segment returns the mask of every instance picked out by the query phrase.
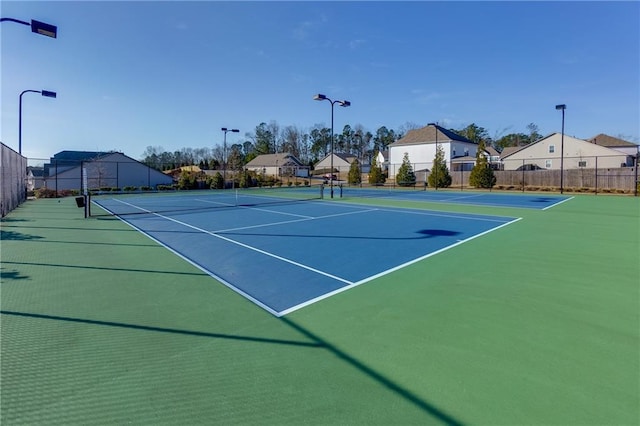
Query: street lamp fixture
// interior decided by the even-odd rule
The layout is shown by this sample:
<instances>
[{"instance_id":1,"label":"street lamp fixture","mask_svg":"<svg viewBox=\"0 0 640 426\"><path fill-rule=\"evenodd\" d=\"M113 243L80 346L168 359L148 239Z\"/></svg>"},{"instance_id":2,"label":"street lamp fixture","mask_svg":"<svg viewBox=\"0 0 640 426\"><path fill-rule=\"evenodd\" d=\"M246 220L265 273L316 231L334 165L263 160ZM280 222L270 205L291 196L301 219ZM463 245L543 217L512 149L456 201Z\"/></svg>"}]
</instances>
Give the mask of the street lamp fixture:
<instances>
[{"instance_id":1,"label":"street lamp fixture","mask_svg":"<svg viewBox=\"0 0 640 426\"><path fill-rule=\"evenodd\" d=\"M334 197L333 184L333 174L334 140L334 105L337 104L343 107L347 107L351 105L350 101L344 100L332 100L326 96L322 94L316 94L312 99L319 101L328 100L331 104L331 136L330 169L331 169L329 174L330 182L330 195L332 199Z\"/></svg>"},{"instance_id":2,"label":"street lamp fixture","mask_svg":"<svg viewBox=\"0 0 640 426\"><path fill-rule=\"evenodd\" d=\"M430 123L427 125L436 127L435 128L435 145L436 157L437 159L438 151L438 125L435 123ZM438 188L438 184L437 173L438 168L436 163L434 160L434 176L435 190L439 189Z\"/></svg>"},{"instance_id":3,"label":"street lamp fixture","mask_svg":"<svg viewBox=\"0 0 640 426\"><path fill-rule=\"evenodd\" d=\"M57 26L35 20L31 20L31 23L13 18L0 18L0 22L8 21L17 23L31 27L32 32L49 37L53 38L57 38Z\"/></svg>"},{"instance_id":4,"label":"street lamp fixture","mask_svg":"<svg viewBox=\"0 0 640 426\"><path fill-rule=\"evenodd\" d=\"M221 128L221 129L224 133L223 157L223 186L226 186L226 170L227 162L226 143L226 134L229 132L239 133L239 129L229 129L225 127Z\"/></svg>"},{"instance_id":5,"label":"street lamp fixture","mask_svg":"<svg viewBox=\"0 0 640 426\"><path fill-rule=\"evenodd\" d=\"M32 92L35 93L40 93L43 97L56 98L58 93L52 91L42 90L43 91L33 90L26 90L20 93L19 100L19 142L18 151L21 155L22 143L22 96L26 93Z\"/></svg>"},{"instance_id":6,"label":"street lamp fixture","mask_svg":"<svg viewBox=\"0 0 640 426\"><path fill-rule=\"evenodd\" d=\"M560 104L555 106L556 111L557 110L561 110L562 112L562 120L561 143L561 165L560 170L561 168L560 183L560 193L563 194L563 162L564 154L563 156L564 140L564 130L565 114L566 104Z\"/></svg>"}]
</instances>

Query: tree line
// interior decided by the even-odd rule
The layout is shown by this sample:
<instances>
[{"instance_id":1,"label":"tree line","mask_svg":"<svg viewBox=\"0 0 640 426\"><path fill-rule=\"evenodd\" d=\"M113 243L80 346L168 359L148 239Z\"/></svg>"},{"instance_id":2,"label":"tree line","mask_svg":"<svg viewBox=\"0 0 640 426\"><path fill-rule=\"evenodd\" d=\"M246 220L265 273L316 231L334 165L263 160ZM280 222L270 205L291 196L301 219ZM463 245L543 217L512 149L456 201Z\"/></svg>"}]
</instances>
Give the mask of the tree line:
<instances>
[{"instance_id":1,"label":"tree line","mask_svg":"<svg viewBox=\"0 0 640 426\"><path fill-rule=\"evenodd\" d=\"M275 120L268 123L262 122L252 131L244 134L244 141L230 144L226 148L220 143L211 148L186 148L173 152L168 152L158 146L148 146L145 150L141 161L151 167L161 170L167 170L189 165L198 165L202 169L222 169L226 161L226 169L239 170L247 163L259 155L278 153L289 153L311 167L331 152L331 129L321 125L317 125L307 131L297 126L291 125L282 127ZM407 132L424 126L413 123L406 123L396 130L381 126L373 133L367 130L360 124L344 126L341 133L334 134L334 152L355 155L361 164L370 164L377 152L387 150L388 145L403 137ZM487 129L473 123L462 128L450 130L476 143L491 146L500 151L508 146L522 146L542 138L537 125L530 123L527 127L528 133L506 133L507 129L491 137Z\"/></svg>"}]
</instances>

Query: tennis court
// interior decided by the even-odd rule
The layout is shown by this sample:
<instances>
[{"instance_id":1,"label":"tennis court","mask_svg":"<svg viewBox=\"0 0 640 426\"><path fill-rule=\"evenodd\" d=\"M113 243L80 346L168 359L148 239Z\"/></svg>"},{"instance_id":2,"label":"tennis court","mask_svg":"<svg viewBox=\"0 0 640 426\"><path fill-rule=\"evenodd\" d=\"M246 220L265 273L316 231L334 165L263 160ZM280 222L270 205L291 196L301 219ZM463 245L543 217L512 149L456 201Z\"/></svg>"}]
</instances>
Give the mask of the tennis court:
<instances>
[{"instance_id":1,"label":"tennis court","mask_svg":"<svg viewBox=\"0 0 640 426\"><path fill-rule=\"evenodd\" d=\"M370 207L319 201L303 202L275 197L272 190L261 193L256 191L233 191L201 194L197 196L167 195L160 197L99 197L94 202L244 296L275 315L282 315L394 271L514 222L518 218L395 208ZM289 189L285 195L293 195Z\"/></svg>"},{"instance_id":2,"label":"tennis court","mask_svg":"<svg viewBox=\"0 0 640 426\"><path fill-rule=\"evenodd\" d=\"M540 209L544 210L553 207L570 199L572 197L552 194L547 195L540 194L481 192L466 191L436 190L432 189L426 190L387 188L383 187L363 188L342 186L337 189L344 198L367 198L436 203L520 208L535 209Z\"/></svg>"},{"instance_id":3,"label":"tennis court","mask_svg":"<svg viewBox=\"0 0 640 426\"><path fill-rule=\"evenodd\" d=\"M280 200L209 199L207 191L178 193L176 198L104 195L95 199L121 212L123 221L93 205L93 216L86 219L73 198L30 200L2 219L0 323L0 419L3 424L101 425L106 424L275 424L558 425L639 425L640 324L640 199L625 196L579 195L551 207L534 208L358 197L304 201ZM322 300L291 311L317 296L290 297L295 290L272 278L280 276L282 281L316 279ZM239 276L248 276L246 294L259 282L269 282L274 291L251 300L226 284L244 285ZM354 283L369 279L365 285L353 286L274 258L274 254ZM182 253L195 240L203 253ZM199 207L191 197L230 205L204 203ZM199 263L227 279L214 278Z\"/></svg>"}]
</instances>

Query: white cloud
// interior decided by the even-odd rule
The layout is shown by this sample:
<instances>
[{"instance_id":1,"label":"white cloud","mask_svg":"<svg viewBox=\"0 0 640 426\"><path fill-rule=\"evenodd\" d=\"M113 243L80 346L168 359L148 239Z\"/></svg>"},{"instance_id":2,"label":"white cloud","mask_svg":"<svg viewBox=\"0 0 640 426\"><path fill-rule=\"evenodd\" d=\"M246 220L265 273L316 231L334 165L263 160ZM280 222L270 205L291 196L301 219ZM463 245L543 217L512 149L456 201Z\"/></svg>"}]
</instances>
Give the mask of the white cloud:
<instances>
[{"instance_id":1,"label":"white cloud","mask_svg":"<svg viewBox=\"0 0 640 426\"><path fill-rule=\"evenodd\" d=\"M357 49L366 42L365 40L361 39L357 39L355 40L351 40L349 43L349 47L354 50Z\"/></svg>"}]
</instances>

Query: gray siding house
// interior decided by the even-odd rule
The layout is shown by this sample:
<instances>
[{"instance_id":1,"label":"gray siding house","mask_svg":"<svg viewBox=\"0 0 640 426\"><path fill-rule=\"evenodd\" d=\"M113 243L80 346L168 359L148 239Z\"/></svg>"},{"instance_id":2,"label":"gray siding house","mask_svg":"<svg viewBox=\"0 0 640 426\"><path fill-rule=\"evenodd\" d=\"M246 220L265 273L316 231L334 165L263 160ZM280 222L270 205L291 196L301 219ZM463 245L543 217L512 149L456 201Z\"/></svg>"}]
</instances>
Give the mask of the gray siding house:
<instances>
[{"instance_id":1,"label":"gray siding house","mask_svg":"<svg viewBox=\"0 0 640 426\"><path fill-rule=\"evenodd\" d=\"M45 167L44 186L49 189L59 190L81 190L84 179L89 189L96 189L106 187L114 188L135 187L149 187L154 189L159 185L172 185L173 178L121 153L117 152L94 152L64 151L55 155Z\"/></svg>"}]
</instances>

